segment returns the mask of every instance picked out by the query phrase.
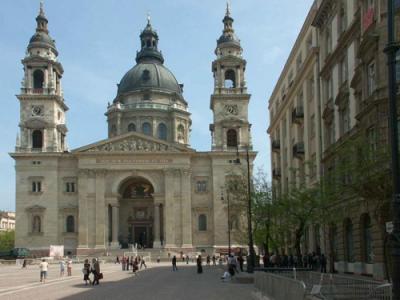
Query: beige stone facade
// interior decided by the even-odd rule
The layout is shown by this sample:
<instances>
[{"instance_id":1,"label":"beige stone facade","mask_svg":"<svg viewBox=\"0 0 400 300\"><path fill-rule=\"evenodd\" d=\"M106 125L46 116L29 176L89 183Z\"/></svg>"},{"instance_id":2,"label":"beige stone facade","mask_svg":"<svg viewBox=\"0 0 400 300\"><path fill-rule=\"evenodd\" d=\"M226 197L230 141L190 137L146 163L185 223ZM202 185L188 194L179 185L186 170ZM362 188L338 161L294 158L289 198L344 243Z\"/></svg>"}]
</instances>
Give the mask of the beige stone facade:
<instances>
[{"instance_id":1,"label":"beige stone facade","mask_svg":"<svg viewBox=\"0 0 400 300\"><path fill-rule=\"evenodd\" d=\"M0 212L0 231L10 231L15 230L15 213L13 212Z\"/></svg>"},{"instance_id":2,"label":"beige stone facade","mask_svg":"<svg viewBox=\"0 0 400 300\"><path fill-rule=\"evenodd\" d=\"M290 177L284 173L291 167L305 169L304 176L300 175L298 179L312 184L322 177L334 173L338 163L340 148L357 136L365 138L368 142L365 146L375 150L378 145L388 145L387 96L387 70L384 49L387 42L386 33L386 1L359 1L317 0L313 5L269 103L271 118L271 125L269 129L273 151L272 160L275 190L278 194L281 188L285 190ZM379 278L384 278L384 246L385 234L384 223L377 221L374 206L368 207L362 199L344 196L333 209L343 209L343 217L330 227L315 224L306 234L305 251L323 252L334 257L336 271L369 275ZM314 72L301 71L299 81L314 77L314 97L304 97L302 104L304 111L304 128L299 137L304 143L304 161L297 159L294 151L286 156L289 163L285 163L285 145L281 136L289 136L286 141L297 140L295 125L289 127L283 123L291 114L292 99L290 90L285 94L290 95L282 102L279 92L289 79L288 69L295 66L294 61L301 43L307 43L305 32L312 32L314 37L315 55L313 60L309 60L303 70L314 70ZM329 253L328 239L330 233L335 232L332 239L335 245L335 253ZM345 184L351 177L339 179ZM308 166L316 166L315 170L307 170ZM291 159L297 160L300 164L290 163ZM339 203L346 206L345 210Z\"/></svg>"},{"instance_id":3,"label":"beige stone facade","mask_svg":"<svg viewBox=\"0 0 400 300\"><path fill-rule=\"evenodd\" d=\"M47 20L41 7L36 32L31 40L24 61L25 76L19 96L21 109L20 122L21 133L17 140L16 151L11 154L16 164L16 247L26 247L37 253L46 253L51 245L64 245L66 253L99 253L131 244L186 251L201 250L214 251L221 248L227 248L228 241L227 204L221 198L226 176L235 173L241 174L248 166L244 163L233 166L231 162L238 157L246 162L246 150L250 151L250 166L257 155L252 150L247 108L250 97L247 91L244 75L245 61L242 57L242 49L232 27L233 20L228 8L224 20L224 31L215 50L217 58L213 63L215 83L210 106L214 115L214 123L209 126L213 136L211 152L198 152L189 147L189 135L191 123L188 104L183 97L182 89L171 72L163 65L164 59L158 48L158 35L152 28L150 21L140 35L141 48L136 57L137 65L127 72L119 84L116 99L107 107L108 139L70 151L65 142L67 130L65 114L67 110L61 86L62 66L57 60L57 52L47 30ZM233 245L243 246L233 240Z\"/></svg>"}]
</instances>

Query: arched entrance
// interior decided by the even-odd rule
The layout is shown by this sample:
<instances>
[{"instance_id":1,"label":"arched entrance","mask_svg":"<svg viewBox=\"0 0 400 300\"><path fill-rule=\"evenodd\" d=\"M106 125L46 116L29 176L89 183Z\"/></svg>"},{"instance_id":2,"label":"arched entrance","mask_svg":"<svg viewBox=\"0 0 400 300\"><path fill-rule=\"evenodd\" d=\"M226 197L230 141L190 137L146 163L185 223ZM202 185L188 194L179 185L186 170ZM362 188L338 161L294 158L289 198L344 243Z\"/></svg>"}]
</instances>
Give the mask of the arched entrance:
<instances>
[{"instance_id":1,"label":"arched entrance","mask_svg":"<svg viewBox=\"0 0 400 300\"><path fill-rule=\"evenodd\" d=\"M153 197L154 189L152 184L147 179L140 177L132 177L123 182L119 191L120 196L119 211L119 225L120 231L119 242L123 247L127 247L130 244L136 244L140 247L144 247L149 248L153 247L154 210L154 201Z\"/></svg>"}]
</instances>

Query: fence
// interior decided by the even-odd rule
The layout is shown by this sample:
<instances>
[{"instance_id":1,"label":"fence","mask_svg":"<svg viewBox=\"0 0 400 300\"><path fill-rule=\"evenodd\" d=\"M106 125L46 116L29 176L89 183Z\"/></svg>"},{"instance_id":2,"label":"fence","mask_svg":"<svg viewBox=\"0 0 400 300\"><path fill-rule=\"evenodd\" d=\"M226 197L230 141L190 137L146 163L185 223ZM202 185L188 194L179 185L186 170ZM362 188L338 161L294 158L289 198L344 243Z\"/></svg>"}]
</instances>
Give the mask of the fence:
<instances>
[{"instance_id":1,"label":"fence","mask_svg":"<svg viewBox=\"0 0 400 300\"><path fill-rule=\"evenodd\" d=\"M260 291L262 295L272 299L281 300L301 300L305 299L306 293L306 287L303 282L286 277L264 272L255 272L255 287Z\"/></svg>"}]
</instances>

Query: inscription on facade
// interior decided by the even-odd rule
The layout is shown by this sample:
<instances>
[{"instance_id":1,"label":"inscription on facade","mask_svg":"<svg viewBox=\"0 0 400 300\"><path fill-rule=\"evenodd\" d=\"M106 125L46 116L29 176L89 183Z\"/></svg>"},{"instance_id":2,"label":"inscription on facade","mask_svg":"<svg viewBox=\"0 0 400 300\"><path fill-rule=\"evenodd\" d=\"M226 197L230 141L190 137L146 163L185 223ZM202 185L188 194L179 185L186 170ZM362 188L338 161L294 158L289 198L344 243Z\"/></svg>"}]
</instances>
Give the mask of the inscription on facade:
<instances>
[{"instance_id":1,"label":"inscription on facade","mask_svg":"<svg viewBox=\"0 0 400 300\"><path fill-rule=\"evenodd\" d=\"M162 164L174 162L173 161L172 159L102 159L98 158L97 160L96 158L96 163L104 163L123 164Z\"/></svg>"}]
</instances>

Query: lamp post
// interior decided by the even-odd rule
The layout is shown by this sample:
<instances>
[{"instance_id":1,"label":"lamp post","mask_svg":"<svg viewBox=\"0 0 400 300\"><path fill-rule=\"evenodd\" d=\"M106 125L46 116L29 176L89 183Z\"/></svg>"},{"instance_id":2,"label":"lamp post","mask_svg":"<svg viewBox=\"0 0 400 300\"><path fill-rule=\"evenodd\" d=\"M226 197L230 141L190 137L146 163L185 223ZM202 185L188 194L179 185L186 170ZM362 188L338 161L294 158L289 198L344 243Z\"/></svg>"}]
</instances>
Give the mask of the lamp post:
<instances>
[{"instance_id":1,"label":"lamp post","mask_svg":"<svg viewBox=\"0 0 400 300\"><path fill-rule=\"evenodd\" d=\"M255 253L253 240L252 223L252 205L251 200L252 202L251 193L251 188L250 183L251 185L250 170L249 148L247 144L246 149L247 173L247 182L248 204L248 225L249 247L249 258L247 264L247 271L248 273L252 273L254 272L255 260Z\"/></svg>"},{"instance_id":2,"label":"lamp post","mask_svg":"<svg viewBox=\"0 0 400 300\"><path fill-rule=\"evenodd\" d=\"M231 230L230 213L230 203L229 194L229 190L227 190L227 213L228 231L228 255L232 254L231 253ZM222 202L224 200L223 191L222 189L221 194L221 198Z\"/></svg>"},{"instance_id":3,"label":"lamp post","mask_svg":"<svg viewBox=\"0 0 400 300\"><path fill-rule=\"evenodd\" d=\"M385 52L387 54L388 64L388 89L389 111L389 128L391 148L392 169L393 187L393 195L391 208L393 215L393 231L391 235L392 248L391 246L393 269L392 275L393 293L393 300L400 300L400 181L400 175L398 154L399 154L398 140L397 113L397 94L396 71L396 54L399 49L399 44L395 42L394 23L394 13L395 9L393 0L387 0L388 42Z\"/></svg>"}]
</instances>

